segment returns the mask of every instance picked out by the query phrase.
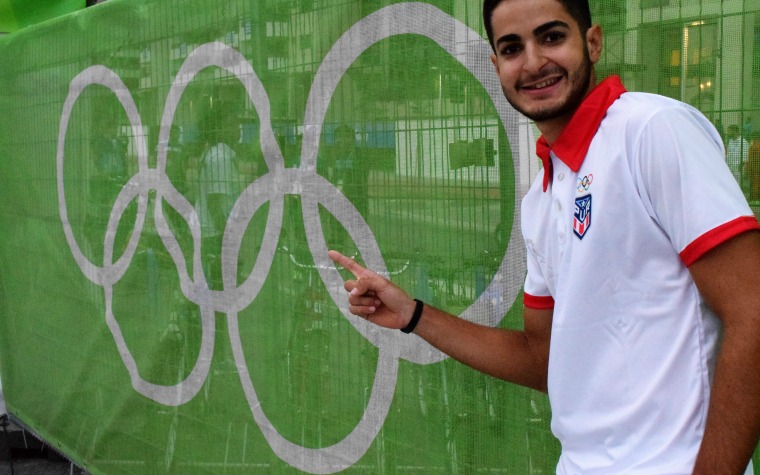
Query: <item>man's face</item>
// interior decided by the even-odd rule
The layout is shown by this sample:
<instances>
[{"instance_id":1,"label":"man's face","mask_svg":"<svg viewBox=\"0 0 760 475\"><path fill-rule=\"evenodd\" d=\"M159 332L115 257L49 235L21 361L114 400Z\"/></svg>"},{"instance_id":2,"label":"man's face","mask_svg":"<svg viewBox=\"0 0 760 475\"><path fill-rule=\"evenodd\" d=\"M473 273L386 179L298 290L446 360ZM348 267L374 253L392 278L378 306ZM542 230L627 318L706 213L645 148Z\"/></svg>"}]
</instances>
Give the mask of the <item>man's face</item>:
<instances>
[{"instance_id":1,"label":"man's face","mask_svg":"<svg viewBox=\"0 0 760 475\"><path fill-rule=\"evenodd\" d=\"M492 21L496 53L492 57L505 96L513 107L538 124L553 123L560 127L565 125L595 82L593 75L593 65L599 58L601 47L601 32L596 25L585 34L581 32L577 23L557 0L503 0L493 12Z\"/></svg>"}]
</instances>

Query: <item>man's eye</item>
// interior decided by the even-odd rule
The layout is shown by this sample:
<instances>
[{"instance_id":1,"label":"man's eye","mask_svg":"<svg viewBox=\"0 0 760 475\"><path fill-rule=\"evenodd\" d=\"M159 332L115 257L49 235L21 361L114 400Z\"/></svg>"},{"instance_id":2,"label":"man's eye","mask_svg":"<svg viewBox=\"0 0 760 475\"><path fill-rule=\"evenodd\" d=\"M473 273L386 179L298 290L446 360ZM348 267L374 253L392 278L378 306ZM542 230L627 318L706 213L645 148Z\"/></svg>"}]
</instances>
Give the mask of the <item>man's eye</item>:
<instances>
[{"instance_id":1,"label":"man's eye","mask_svg":"<svg viewBox=\"0 0 760 475\"><path fill-rule=\"evenodd\" d=\"M560 42L563 38L564 40L564 36L562 33L556 32L551 32L553 33L549 33L544 37L544 41L547 43L555 43Z\"/></svg>"},{"instance_id":2,"label":"man's eye","mask_svg":"<svg viewBox=\"0 0 760 475\"><path fill-rule=\"evenodd\" d=\"M519 45L506 45L508 46L504 46L501 50L501 55L504 56L509 56L514 54L520 51L520 49Z\"/></svg>"}]
</instances>

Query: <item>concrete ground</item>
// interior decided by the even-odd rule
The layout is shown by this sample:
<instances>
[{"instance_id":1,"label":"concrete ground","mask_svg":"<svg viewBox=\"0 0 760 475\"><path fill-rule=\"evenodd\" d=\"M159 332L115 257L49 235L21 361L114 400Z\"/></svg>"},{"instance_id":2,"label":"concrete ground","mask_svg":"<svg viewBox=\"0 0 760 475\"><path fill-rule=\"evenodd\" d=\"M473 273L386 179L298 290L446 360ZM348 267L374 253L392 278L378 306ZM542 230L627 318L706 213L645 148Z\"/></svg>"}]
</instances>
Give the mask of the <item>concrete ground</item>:
<instances>
[{"instance_id":1,"label":"concrete ground","mask_svg":"<svg viewBox=\"0 0 760 475\"><path fill-rule=\"evenodd\" d=\"M32 434L3 415L0 419L0 475L87 475L87 472L81 469L44 444Z\"/></svg>"},{"instance_id":2,"label":"concrete ground","mask_svg":"<svg viewBox=\"0 0 760 475\"><path fill-rule=\"evenodd\" d=\"M43 456L39 457L0 461L0 475L83 475L86 473L71 463L65 460L50 460Z\"/></svg>"}]
</instances>

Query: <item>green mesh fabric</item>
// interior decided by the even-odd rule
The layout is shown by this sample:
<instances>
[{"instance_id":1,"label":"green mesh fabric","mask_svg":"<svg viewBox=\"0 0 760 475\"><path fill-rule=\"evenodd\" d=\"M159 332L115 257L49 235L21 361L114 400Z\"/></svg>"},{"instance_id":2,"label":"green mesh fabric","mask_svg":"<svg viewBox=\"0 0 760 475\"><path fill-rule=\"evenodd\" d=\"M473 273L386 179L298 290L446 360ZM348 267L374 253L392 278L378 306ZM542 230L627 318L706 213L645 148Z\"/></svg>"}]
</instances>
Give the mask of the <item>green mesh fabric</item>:
<instances>
[{"instance_id":1,"label":"green mesh fabric","mask_svg":"<svg viewBox=\"0 0 760 475\"><path fill-rule=\"evenodd\" d=\"M35 1L15 0L0 0L0 33L5 33L14 32L20 29L69 13L85 8L86 0L39 0Z\"/></svg>"},{"instance_id":2,"label":"green mesh fabric","mask_svg":"<svg viewBox=\"0 0 760 475\"><path fill-rule=\"evenodd\" d=\"M0 38L0 289L0 372L9 413L93 474L176 473L553 473L560 450L549 429L551 415L545 395L482 376L437 352L416 337L377 329L348 314L342 280L350 276L330 263L326 250L336 249L381 272L419 298L474 322L520 328L525 257L519 233L519 201L540 166L531 151L537 132L506 103L492 69L477 1L445 0L417 3L376 0L113 0ZM606 35L599 75L620 74L629 89L662 93L694 104L719 126L760 127L760 3L749 1L597 1L591 6Z\"/></svg>"}]
</instances>

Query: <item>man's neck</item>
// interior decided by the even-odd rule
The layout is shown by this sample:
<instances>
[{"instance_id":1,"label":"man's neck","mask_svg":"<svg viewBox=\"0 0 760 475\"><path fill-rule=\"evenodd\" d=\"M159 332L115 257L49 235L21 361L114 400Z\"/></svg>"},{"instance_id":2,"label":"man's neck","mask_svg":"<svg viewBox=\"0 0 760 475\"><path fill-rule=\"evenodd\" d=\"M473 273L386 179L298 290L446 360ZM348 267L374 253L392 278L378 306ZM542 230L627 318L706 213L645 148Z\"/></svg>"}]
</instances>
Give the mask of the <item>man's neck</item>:
<instances>
[{"instance_id":1,"label":"man's neck","mask_svg":"<svg viewBox=\"0 0 760 475\"><path fill-rule=\"evenodd\" d=\"M576 109L564 115L547 120L535 123L536 126L549 145L552 146L560 136L565 128L569 123L577 109ZM589 85L583 99L584 101L597 84L596 76L593 70L589 83Z\"/></svg>"},{"instance_id":2,"label":"man's neck","mask_svg":"<svg viewBox=\"0 0 760 475\"><path fill-rule=\"evenodd\" d=\"M569 122L572 117L572 114L571 114L544 121L540 122L536 122L536 126L550 147L555 143Z\"/></svg>"}]
</instances>

